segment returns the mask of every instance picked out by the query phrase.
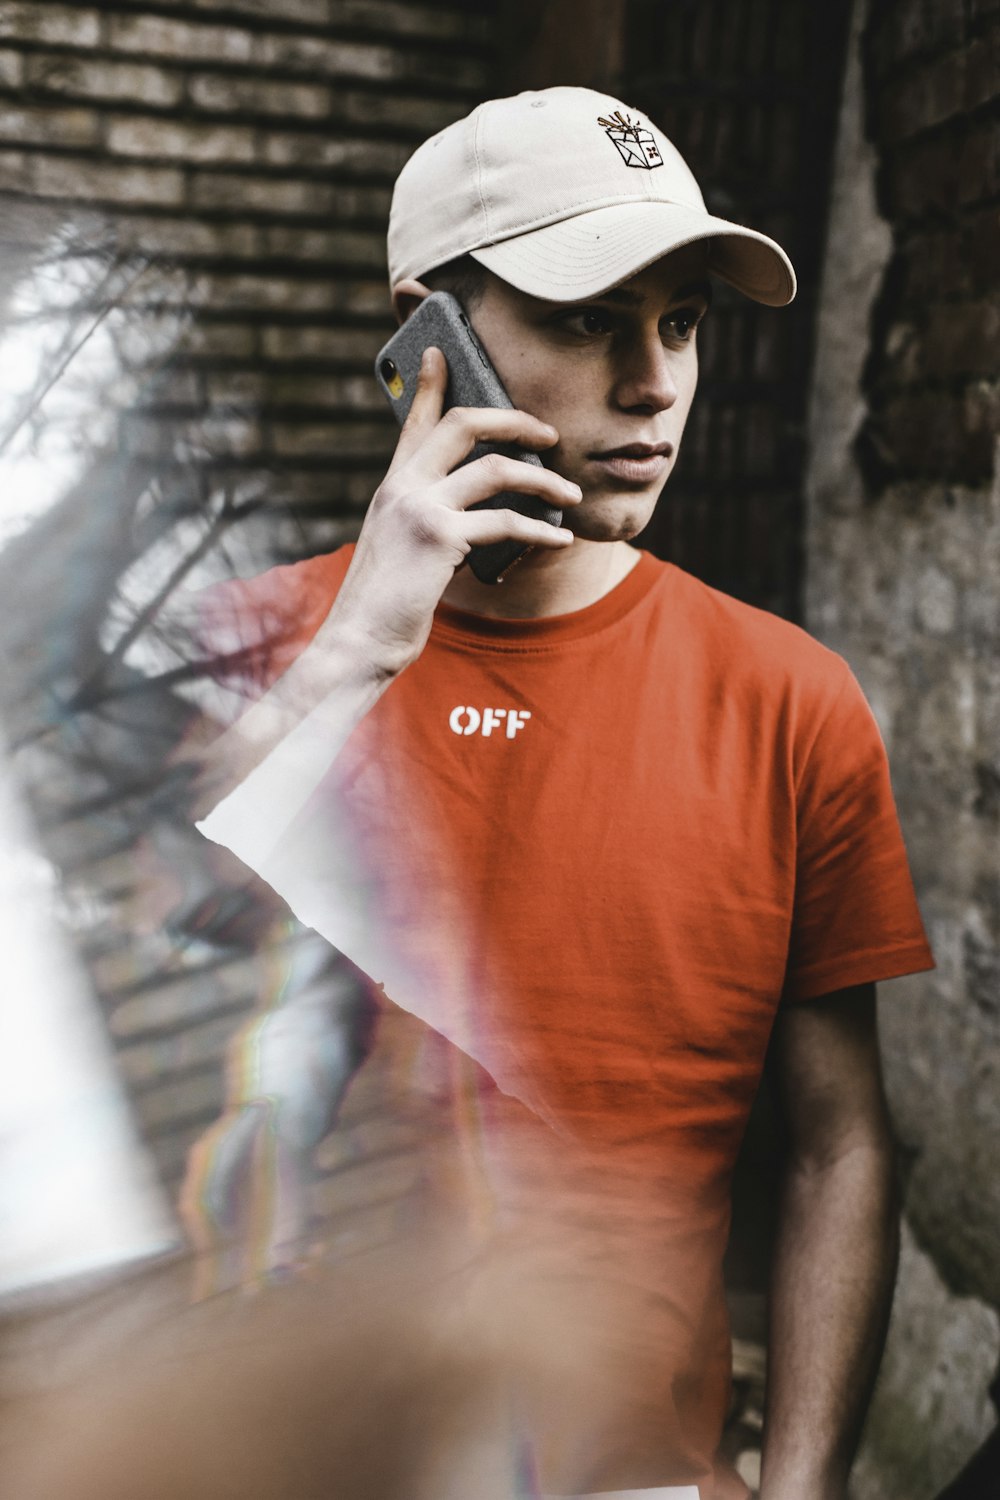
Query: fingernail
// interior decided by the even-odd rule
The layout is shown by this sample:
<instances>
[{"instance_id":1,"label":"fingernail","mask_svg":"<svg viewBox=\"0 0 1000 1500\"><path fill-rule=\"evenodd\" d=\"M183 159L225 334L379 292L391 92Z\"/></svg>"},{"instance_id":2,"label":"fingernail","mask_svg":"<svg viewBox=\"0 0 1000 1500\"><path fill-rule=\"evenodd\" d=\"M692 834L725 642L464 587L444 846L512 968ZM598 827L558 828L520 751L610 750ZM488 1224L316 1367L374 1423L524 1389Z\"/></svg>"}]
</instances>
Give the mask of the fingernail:
<instances>
[{"instance_id":1,"label":"fingernail","mask_svg":"<svg viewBox=\"0 0 1000 1500\"><path fill-rule=\"evenodd\" d=\"M582 489L577 483L566 481L566 487L569 491L577 496L582 498Z\"/></svg>"}]
</instances>

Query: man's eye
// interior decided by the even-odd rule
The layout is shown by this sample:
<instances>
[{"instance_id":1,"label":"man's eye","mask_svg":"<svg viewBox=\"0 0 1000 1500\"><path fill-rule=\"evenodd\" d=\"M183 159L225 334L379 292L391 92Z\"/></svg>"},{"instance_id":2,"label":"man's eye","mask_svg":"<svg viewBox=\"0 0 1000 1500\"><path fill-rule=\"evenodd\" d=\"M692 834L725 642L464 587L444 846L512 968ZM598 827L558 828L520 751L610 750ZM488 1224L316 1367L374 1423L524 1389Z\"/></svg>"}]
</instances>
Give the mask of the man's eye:
<instances>
[{"instance_id":1,"label":"man's eye","mask_svg":"<svg viewBox=\"0 0 1000 1500\"><path fill-rule=\"evenodd\" d=\"M691 339L700 321L700 315L698 310L694 308L684 308L671 313L666 320L676 337L685 342Z\"/></svg>"},{"instance_id":2,"label":"man's eye","mask_svg":"<svg viewBox=\"0 0 1000 1500\"><path fill-rule=\"evenodd\" d=\"M610 332L613 326L608 316L603 312L597 309L582 308L573 311L566 315L564 322L574 331L581 332L588 335L595 335Z\"/></svg>"}]
</instances>

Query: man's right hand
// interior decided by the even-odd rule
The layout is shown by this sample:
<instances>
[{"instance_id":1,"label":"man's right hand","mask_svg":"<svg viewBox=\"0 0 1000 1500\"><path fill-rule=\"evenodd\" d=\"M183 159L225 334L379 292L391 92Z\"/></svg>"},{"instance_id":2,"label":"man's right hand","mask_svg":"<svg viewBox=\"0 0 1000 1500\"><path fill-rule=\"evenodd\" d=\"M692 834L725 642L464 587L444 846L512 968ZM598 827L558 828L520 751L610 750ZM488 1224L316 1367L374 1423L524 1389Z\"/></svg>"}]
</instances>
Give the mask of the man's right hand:
<instances>
[{"instance_id":1,"label":"man's right hand","mask_svg":"<svg viewBox=\"0 0 1000 1500\"><path fill-rule=\"evenodd\" d=\"M249 782L239 808L230 807L221 825L217 811L203 831L225 845L255 872L326 774L348 738L396 676L420 655L430 632L436 606L473 546L512 538L529 546L559 549L573 544L572 531L505 509L470 510L474 504L510 490L539 496L561 510L579 503L582 491L554 471L495 453L462 465L479 440L515 444L526 449L545 449L559 441L555 429L518 409L444 408L448 366L441 350L426 350L415 397L389 469L372 500L344 581L321 627L276 683L202 754L191 812L197 820L220 805L237 783Z\"/></svg>"},{"instance_id":2,"label":"man's right hand","mask_svg":"<svg viewBox=\"0 0 1000 1500\"><path fill-rule=\"evenodd\" d=\"M453 407L442 415L448 376L447 363L441 350L432 346L425 351L415 396L389 469L372 500L347 574L318 639L334 634L360 652L377 673L393 676L417 658L427 641L435 608L472 547L512 539L530 546L560 549L572 544L573 532L507 509L471 510L472 505L505 491L533 494L561 509L580 503L580 488L553 471L498 454L490 454L458 468L479 441L513 443L530 450L549 448L559 440L556 429L521 410Z\"/></svg>"}]
</instances>

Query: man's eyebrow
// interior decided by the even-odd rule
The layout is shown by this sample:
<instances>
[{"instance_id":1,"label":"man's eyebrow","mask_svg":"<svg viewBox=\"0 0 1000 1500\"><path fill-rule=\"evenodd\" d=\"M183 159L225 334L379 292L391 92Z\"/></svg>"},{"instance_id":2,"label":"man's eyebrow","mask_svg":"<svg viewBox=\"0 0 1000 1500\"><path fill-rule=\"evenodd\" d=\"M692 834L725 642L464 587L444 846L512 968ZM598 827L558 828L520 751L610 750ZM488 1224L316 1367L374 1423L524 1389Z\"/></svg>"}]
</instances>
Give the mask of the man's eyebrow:
<instances>
[{"instance_id":1,"label":"man's eyebrow","mask_svg":"<svg viewBox=\"0 0 1000 1500\"><path fill-rule=\"evenodd\" d=\"M711 283L706 279L687 283L675 290L670 299L672 301L680 301L696 295L702 296L707 303L711 303L712 293ZM623 288L616 288L599 295L593 300L602 301L609 301L632 306L640 306L646 299L642 294Z\"/></svg>"}]
</instances>

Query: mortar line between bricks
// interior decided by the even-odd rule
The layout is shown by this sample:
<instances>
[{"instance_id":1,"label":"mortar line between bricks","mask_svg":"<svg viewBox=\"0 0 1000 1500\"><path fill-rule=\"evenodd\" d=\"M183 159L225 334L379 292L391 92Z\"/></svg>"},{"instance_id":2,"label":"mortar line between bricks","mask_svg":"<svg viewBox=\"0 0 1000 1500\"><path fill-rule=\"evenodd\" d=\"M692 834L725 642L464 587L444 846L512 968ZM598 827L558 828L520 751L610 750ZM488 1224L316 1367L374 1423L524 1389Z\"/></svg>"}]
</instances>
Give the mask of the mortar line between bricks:
<instances>
[{"instance_id":1,"label":"mortar line between bricks","mask_svg":"<svg viewBox=\"0 0 1000 1500\"><path fill-rule=\"evenodd\" d=\"M435 36L421 30L394 32L391 26L367 25L336 19L320 24L278 14L214 8L210 14L197 7L167 6L150 3L125 5L111 1L89 9L97 22L100 41L110 47L116 47L113 23L115 19L140 21L152 18L202 36L222 30L253 37L330 42L347 42L359 45L386 47L386 34L392 35L404 46L433 51L438 55L456 52L489 61L492 55L492 44L488 36L481 40L467 35ZM70 47L89 53L96 49L87 41L53 38L49 41L42 39L40 45ZM79 16L84 8L72 4L51 9L60 9Z\"/></svg>"},{"instance_id":2,"label":"mortar line between bricks","mask_svg":"<svg viewBox=\"0 0 1000 1500\"><path fill-rule=\"evenodd\" d=\"M143 17L152 16L189 25L268 34L325 36L336 30L348 30L352 36L363 34L382 42L389 27L373 22L367 26L362 23L333 19L321 23L293 16L283 16L227 4L222 0L207 15L204 7L188 3L165 3L161 0L107 0L96 9L101 16ZM462 7L453 12L432 4L412 4L410 0L402 0L381 7L378 0L373 0L372 9L384 9L386 23L400 12L415 15L421 11L430 16L452 13L462 15ZM490 47L490 38L485 34L481 40L467 35L449 38L485 48ZM428 34L416 29L394 32L405 45L414 37ZM71 11L78 8L71 3L62 7Z\"/></svg>"},{"instance_id":3,"label":"mortar line between bricks","mask_svg":"<svg viewBox=\"0 0 1000 1500\"><path fill-rule=\"evenodd\" d=\"M327 139L368 140L415 147L424 137L421 127L396 125L386 122L366 124L363 134L356 123L345 117L272 114L262 123L260 113L246 109L220 110L198 105L182 106L142 101L125 101L108 96L74 93L64 90L40 93L37 86L5 85L0 82L0 98L38 114L53 113L63 109L90 109L105 115L117 115L125 119L173 121L207 132L216 126L238 126L257 130L261 141L269 134L305 134Z\"/></svg>"},{"instance_id":4,"label":"mortar line between bricks","mask_svg":"<svg viewBox=\"0 0 1000 1500\"><path fill-rule=\"evenodd\" d=\"M331 167L298 167L294 169L278 164L221 160L217 161L193 162L186 158L165 156L129 156L95 151L93 145L51 147L51 143L33 141L18 142L0 140L0 151L9 150L54 161L84 161L125 172L131 169L191 173L198 177L211 174L240 179L256 179L268 182L298 182L348 188L389 188L395 180L391 174L369 170L348 175Z\"/></svg>"},{"instance_id":5,"label":"mortar line between bricks","mask_svg":"<svg viewBox=\"0 0 1000 1500\"><path fill-rule=\"evenodd\" d=\"M173 55L93 47L85 50L69 44L54 44L0 35L0 47L26 55L37 55L72 62L95 62L123 66L133 65L184 74L209 72L223 76L252 79L263 84L276 80L285 83L332 87L346 87L378 95L399 93L407 97L437 101L476 102L482 97L481 87L454 82L445 78L429 81L419 78L374 77L359 73L333 73L319 63L312 69L204 56L183 58Z\"/></svg>"},{"instance_id":6,"label":"mortar line between bricks","mask_svg":"<svg viewBox=\"0 0 1000 1500\"><path fill-rule=\"evenodd\" d=\"M106 208L119 220L126 220L130 217L161 218L166 222L181 226L188 223L227 227L232 226L290 228L305 231L324 230L330 227L330 214L286 214L282 219L261 209L228 212L201 207L181 213L176 205L166 206L161 203L119 203L106 200L102 205L96 198L87 197L87 203ZM80 199L48 195L43 198L34 190L27 188L0 188L0 201L10 200L49 204L66 203L79 207ZM346 228L368 233L384 233L384 219L359 216L341 221ZM165 256L166 260L180 259L185 264L200 258L193 252L190 257ZM240 264L245 265L252 260L252 255Z\"/></svg>"},{"instance_id":7,"label":"mortar line between bricks","mask_svg":"<svg viewBox=\"0 0 1000 1500\"><path fill-rule=\"evenodd\" d=\"M232 59L213 55L179 56L175 54L123 50L112 45L82 47L78 44L7 35L0 32L0 48L26 55L40 55L65 61L107 63L124 66L132 65L188 73L217 73L229 76L252 76L265 83L276 77L294 83L329 83L336 81L320 62L315 65L315 77L311 77L304 65L285 65L249 59ZM419 76L404 78L360 73L348 76L351 86L377 92L401 89L423 97L437 98L452 92L469 97L480 97L478 90L471 85L456 84L446 79L427 81ZM436 57L440 49L428 46Z\"/></svg>"}]
</instances>

